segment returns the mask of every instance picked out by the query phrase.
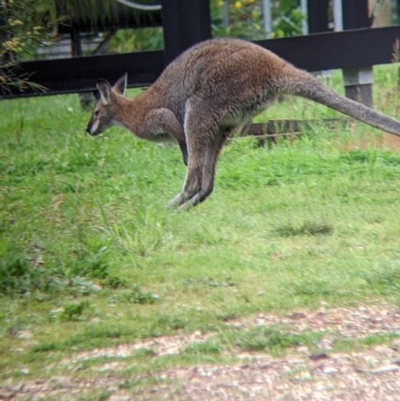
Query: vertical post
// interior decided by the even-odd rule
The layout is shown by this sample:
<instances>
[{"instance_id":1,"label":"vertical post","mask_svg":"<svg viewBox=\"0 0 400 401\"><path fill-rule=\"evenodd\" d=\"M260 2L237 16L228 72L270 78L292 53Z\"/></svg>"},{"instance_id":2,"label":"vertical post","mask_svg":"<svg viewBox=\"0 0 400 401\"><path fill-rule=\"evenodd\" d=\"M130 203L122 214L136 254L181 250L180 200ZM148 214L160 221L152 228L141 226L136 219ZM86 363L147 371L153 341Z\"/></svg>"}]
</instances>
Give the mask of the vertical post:
<instances>
[{"instance_id":1,"label":"vertical post","mask_svg":"<svg viewBox=\"0 0 400 401\"><path fill-rule=\"evenodd\" d=\"M266 35L266 39L271 37L272 30L272 26L271 7L270 0L262 0L263 13L263 17L264 29Z\"/></svg>"},{"instance_id":2,"label":"vertical post","mask_svg":"<svg viewBox=\"0 0 400 401\"><path fill-rule=\"evenodd\" d=\"M343 29L343 15L342 0L333 0L333 7L334 27L334 31L342 31Z\"/></svg>"},{"instance_id":3,"label":"vertical post","mask_svg":"<svg viewBox=\"0 0 400 401\"><path fill-rule=\"evenodd\" d=\"M343 78L345 89L346 97L360 102L372 108L372 94L373 70L371 66L365 66L367 67L359 68L343 69ZM368 4L368 0L342 0L343 16L343 29L353 29L369 27L371 26L371 20L369 16Z\"/></svg>"},{"instance_id":4,"label":"vertical post","mask_svg":"<svg viewBox=\"0 0 400 401\"><path fill-rule=\"evenodd\" d=\"M328 12L329 4L330 0L307 0L307 12L308 18L307 22L308 28L308 32L309 34L324 32L328 31ZM321 71L319 72L313 72L317 75L321 75L324 73Z\"/></svg>"},{"instance_id":5,"label":"vertical post","mask_svg":"<svg viewBox=\"0 0 400 401\"><path fill-rule=\"evenodd\" d=\"M397 0L396 3L396 8L397 18L400 19L400 0Z\"/></svg>"},{"instance_id":6,"label":"vertical post","mask_svg":"<svg viewBox=\"0 0 400 401\"><path fill-rule=\"evenodd\" d=\"M71 43L71 53L72 57L82 57L82 48L80 32L78 25L72 24L70 33ZM79 93L79 99L82 110L88 111L92 109L95 103L95 95L91 92L85 92L83 93Z\"/></svg>"},{"instance_id":7,"label":"vertical post","mask_svg":"<svg viewBox=\"0 0 400 401\"><path fill-rule=\"evenodd\" d=\"M224 0L223 3L222 10L222 14L223 26L225 27L229 27L229 0Z\"/></svg>"},{"instance_id":8,"label":"vertical post","mask_svg":"<svg viewBox=\"0 0 400 401\"><path fill-rule=\"evenodd\" d=\"M70 35L71 39L71 53L73 57L78 57L82 56L82 50L80 34L79 28L74 24L71 27Z\"/></svg>"},{"instance_id":9,"label":"vertical post","mask_svg":"<svg viewBox=\"0 0 400 401\"><path fill-rule=\"evenodd\" d=\"M301 5L301 11L304 16L308 16L307 7L308 9L308 0L301 0L300 7ZM302 33L303 35L307 35L309 33L308 26L308 17L302 20Z\"/></svg>"},{"instance_id":10,"label":"vertical post","mask_svg":"<svg viewBox=\"0 0 400 401\"><path fill-rule=\"evenodd\" d=\"M328 14L329 0L308 0L307 4L308 24L308 29L309 33L315 33L328 31Z\"/></svg>"},{"instance_id":11,"label":"vertical post","mask_svg":"<svg viewBox=\"0 0 400 401\"><path fill-rule=\"evenodd\" d=\"M210 7L209 0L162 0L162 10L161 14L163 23L164 41L165 50L164 51L166 65L172 61L185 50L198 42L211 38L211 26Z\"/></svg>"},{"instance_id":12,"label":"vertical post","mask_svg":"<svg viewBox=\"0 0 400 401\"><path fill-rule=\"evenodd\" d=\"M368 0L342 0L343 16L343 25L344 29L355 29L369 27L371 26L371 20L369 16L368 4Z\"/></svg>"}]
</instances>

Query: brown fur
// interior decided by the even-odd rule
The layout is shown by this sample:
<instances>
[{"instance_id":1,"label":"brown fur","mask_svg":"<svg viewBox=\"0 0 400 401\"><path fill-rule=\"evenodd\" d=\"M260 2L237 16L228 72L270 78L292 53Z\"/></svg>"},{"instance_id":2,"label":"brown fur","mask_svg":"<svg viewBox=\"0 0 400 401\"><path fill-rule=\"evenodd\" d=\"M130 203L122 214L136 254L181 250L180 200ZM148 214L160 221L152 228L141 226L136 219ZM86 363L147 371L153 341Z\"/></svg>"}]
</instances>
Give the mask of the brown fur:
<instances>
[{"instance_id":1,"label":"brown fur","mask_svg":"<svg viewBox=\"0 0 400 401\"><path fill-rule=\"evenodd\" d=\"M101 96L86 130L92 135L96 135L111 125L118 124L133 132L140 138L150 140L164 140L166 135L175 139L180 146L187 169L187 174L182 191L170 202L170 206L182 208L193 206L202 201L212 192L213 188L217 159L226 139L258 113L267 107L277 94L286 93L301 96L316 101L373 126L396 135L400 135L400 122L353 101L340 96L326 88L316 79L304 71L297 69L274 54L252 43L236 39L213 39L199 44L186 51L167 67L157 81L145 92L132 100L124 96L127 76L121 77L113 87L106 81L99 81L97 86Z\"/></svg>"}]
</instances>

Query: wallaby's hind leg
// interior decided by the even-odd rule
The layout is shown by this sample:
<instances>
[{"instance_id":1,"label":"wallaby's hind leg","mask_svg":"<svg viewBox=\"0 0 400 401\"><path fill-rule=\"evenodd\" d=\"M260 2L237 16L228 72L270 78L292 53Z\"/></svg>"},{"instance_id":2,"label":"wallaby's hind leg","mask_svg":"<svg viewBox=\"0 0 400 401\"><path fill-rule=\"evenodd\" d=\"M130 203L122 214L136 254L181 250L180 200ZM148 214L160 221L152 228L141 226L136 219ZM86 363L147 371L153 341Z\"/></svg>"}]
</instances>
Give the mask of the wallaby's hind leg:
<instances>
[{"instance_id":1,"label":"wallaby's hind leg","mask_svg":"<svg viewBox=\"0 0 400 401\"><path fill-rule=\"evenodd\" d=\"M212 192L214 187L214 183L216 166L218 159L220 153L227 139L230 138L234 131L236 130L235 127L223 127L218 133L213 142L209 148L207 153L205 163L203 167L203 172L201 189L199 202L203 202Z\"/></svg>"},{"instance_id":2,"label":"wallaby's hind leg","mask_svg":"<svg viewBox=\"0 0 400 401\"><path fill-rule=\"evenodd\" d=\"M187 171L185 181L182 192L180 193L171 200L168 205L170 207L179 207L182 205L194 196L200 191L202 178L202 172L204 163L205 155L205 149L204 145L200 143L190 144L190 139L188 142L188 158Z\"/></svg>"},{"instance_id":3,"label":"wallaby's hind leg","mask_svg":"<svg viewBox=\"0 0 400 401\"><path fill-rule=\"evenodd\" d=\"M187 202L193 197L197 197L201 190L202 186L202 176L207 154L210 147L214 144L216 133L218 129L218 125L214 119L210 117L211 113L207 115L204 109L202 113L190 110L187 115L185 122L185 130L188 155L187 173L182 191L169 202L168 207L179 207ZM200 200L194 200L190 203L196 204Z\"/></svg>"},{"instance_id":4,"label":"wallaby's hind leg","mask_svg":"<svg viewBox=\"0 0 400 401\"><path fill-rule=\"evenodd\" d=\"M178 143L181 150L182 156L183 157L183 161L186 167L188 164L188 153L187 146L185 141L179 141Z\"/></svg>"},{"instance_id":5,"label":"wallaby's hind leg","mask_svg":"<svg viewBox=\"0 0 400 401\"><path fill-rule=\"evenodd\" d=\"M224 144L235 129L231 127L227 127L220 130L210 143L208 144L203 166L201 183L200 190L192 197L180 206L179 209L187 209L194 206L199 203L203 202L212 192L214 187L215 171L218 158Z\"/></svg>"}]
</instances>

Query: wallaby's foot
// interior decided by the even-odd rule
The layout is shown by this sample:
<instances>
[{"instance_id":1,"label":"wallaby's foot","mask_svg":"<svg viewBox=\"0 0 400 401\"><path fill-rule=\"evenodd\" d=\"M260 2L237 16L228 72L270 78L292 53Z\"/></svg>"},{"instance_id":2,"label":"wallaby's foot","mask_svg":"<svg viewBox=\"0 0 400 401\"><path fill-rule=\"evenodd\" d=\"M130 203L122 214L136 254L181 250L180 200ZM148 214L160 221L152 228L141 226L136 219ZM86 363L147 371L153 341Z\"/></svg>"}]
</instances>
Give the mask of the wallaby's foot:
<instances>
[{"instance_id":1,"label":"wallaby's foot","mask_svg":"<svg viewBox=\"0 0 400 401\"><path fill-rule=\"evenodd\" d=\"M201 198L201 194L199 193L197 193L188 200L179 206L178 209L180 211L186 211L190 209L198 204L202 201Z\"/></svg>"},{"instance_id":2,"label":"wallaby's foot","mask_svg":"<svg viewBox=\"0 0 400 401\"><path fill-rule=\"evenodd\" d=\"M168 208L175 208L181 211L186 211L204 201L211 193L213 188L210 186L207 191L201 190L197 192L190 194L186 192L183 192L174 197L168 204Z\"/></svg>"},{"instance_id":3,"label":"wallaby's foot","mask_svg":"<svg viewBox=\"0 0 400 401\"><path fill-rule=\"evenodd\" d=\"M200 202L200 193L188 194L190 193L185 192L181 192L172 199L171 200L167 205L168 208L181 210L179 211L187 210L194 206L198 203Z\"/></svg>"},{"instance_id":4,"label":"wallaby's foot","mask_svg":"<svg viewBox=\"0 0 400 401\"><path fill-rule=\"evenodd\" d=\"M180 193L170 200L167 205L167 208L171 209L175 209L175 208L179 207L182 202L182 194Z\"/></svg>"}]
</instances>

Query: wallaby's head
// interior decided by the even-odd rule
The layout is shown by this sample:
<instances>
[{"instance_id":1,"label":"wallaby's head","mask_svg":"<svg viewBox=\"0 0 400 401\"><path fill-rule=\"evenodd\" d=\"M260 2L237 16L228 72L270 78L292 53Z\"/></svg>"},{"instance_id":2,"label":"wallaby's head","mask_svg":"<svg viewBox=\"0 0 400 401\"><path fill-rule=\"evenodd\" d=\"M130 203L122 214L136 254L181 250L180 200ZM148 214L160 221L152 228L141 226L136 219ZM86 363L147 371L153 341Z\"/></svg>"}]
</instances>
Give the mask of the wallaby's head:
<instances>
[{"instance_id":1,"label":"wallaby's head","mask_svg":"<svg viewBox=\"0 0 400 401\"><path fill-rule=\"evenodd\" d=\"M86 130L90 135L94 136L99 134L115 123L114 119L117 103L117 97L124 94L127 84L127 74L124 74L112 87L107 80L99 80L96 85L100 95L89 122Z\"/></svg>"}]
</instances>

